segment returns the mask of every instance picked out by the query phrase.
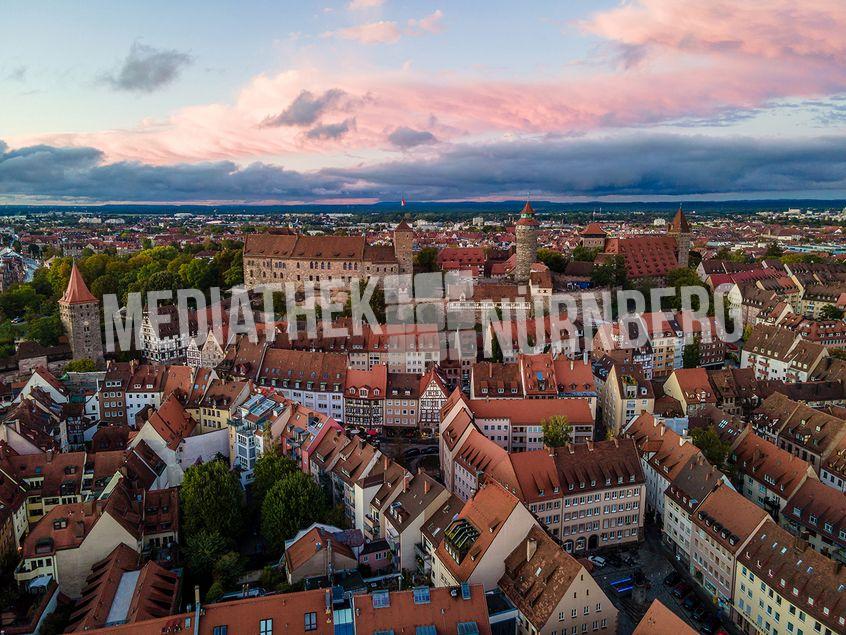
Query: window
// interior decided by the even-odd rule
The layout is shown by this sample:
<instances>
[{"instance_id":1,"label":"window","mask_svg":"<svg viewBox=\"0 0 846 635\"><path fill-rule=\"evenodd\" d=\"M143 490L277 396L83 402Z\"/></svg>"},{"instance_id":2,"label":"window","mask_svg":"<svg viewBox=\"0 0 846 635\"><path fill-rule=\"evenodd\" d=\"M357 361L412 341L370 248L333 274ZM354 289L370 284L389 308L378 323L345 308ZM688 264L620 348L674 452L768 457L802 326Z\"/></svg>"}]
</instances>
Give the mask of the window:
<instances>
[{"instance_id":1,"label":"window","mask_svg":"<svg viewBox=\"0 0 846 635\"><path fill-rule=\"evenodd\" d=\"M312 631L317 629L317 616L316 612L310 612L304 614L304 631Z\"/></svg>"},{"instance_id":2,"label":"window","mask_svg":"<svg viewBox=\"0 0 846 635\"><path fill-rule=\"evenodd\" d=\"M270 619L264 619L260 620L260 626L259 635L272 635L273 631L273 620L269 618Z\"/></svg>"},{"instance_id":3,"label":"window","mask_svg":"<svg viewBox=\"0 0 846 635\"><path fill-rule=\"evenodd\" d=\"M418 587L413 589L413 596L415 604L428 604L430 601L430 591L428 587Z\"/></svg>"},{"instance_id":4,"label":"window","mask_svg":"<svg viewBox=\"0 0 846 635\"><path fill-rule=\"evenodd\" d=\"M218 625L213 628L213 635L227 635L228 631L228 626L226 625Z\"/></svg>"}]
</instances>

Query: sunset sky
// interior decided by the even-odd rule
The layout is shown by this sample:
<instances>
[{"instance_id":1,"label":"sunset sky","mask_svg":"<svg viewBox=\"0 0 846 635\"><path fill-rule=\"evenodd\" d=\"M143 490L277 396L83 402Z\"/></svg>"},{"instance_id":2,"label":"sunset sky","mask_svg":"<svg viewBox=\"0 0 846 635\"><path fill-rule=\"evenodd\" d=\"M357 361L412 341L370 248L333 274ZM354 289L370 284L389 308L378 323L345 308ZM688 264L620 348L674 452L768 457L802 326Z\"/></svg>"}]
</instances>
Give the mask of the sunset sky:
<instances>
[{"instance_id":1,"label":"sunset sky","mask_svg":"<svg viewBox=\"0 0 846 635\"><path fill-rule=\"evenodd\" d=\"M588 200L846 197L846 4L843 0L678 0L507 2L403 2L396 0L347 0L343 2L40 2L28 0L2 2L0 21L0 203L79 202L367 202L381 200L485 200L526 197L555 200Z\"/></svg>"}]
</instances>

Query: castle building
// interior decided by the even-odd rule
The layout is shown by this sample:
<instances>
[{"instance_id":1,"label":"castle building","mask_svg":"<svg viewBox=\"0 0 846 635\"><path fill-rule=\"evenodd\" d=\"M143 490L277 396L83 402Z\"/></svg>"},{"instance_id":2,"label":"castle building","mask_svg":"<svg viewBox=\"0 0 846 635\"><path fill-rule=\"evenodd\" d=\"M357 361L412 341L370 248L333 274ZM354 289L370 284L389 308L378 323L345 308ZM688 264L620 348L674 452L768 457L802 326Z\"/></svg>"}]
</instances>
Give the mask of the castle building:
<instances>
[{"instance_id":1,"label":"castle building","mask_svg":"<svg viewBox=\"0 0 846 635\"><path fill-rule=\"evenodd\" d=\"M100 303L87 287L74 261L72 268L70 279L65 292L59 301L60 318L68 337L74 359L91 359L100 366L103 362L103 351L101 338L99 308Z\"/></svg>"},{"instance_id":2,"label":"castle building","mask_svg":"<svg viewBox=\"0 0 846 635\"><path fill-rule=\"evenodd\" d=\"M531 272L532 264L536 261L537 255L538 231L538 223L534 216L534 211L531 204L527 201L516 224L516 260L514 274L515 282L522 283L528 282Z\"/></svg>"},{"instance_id":3,"label":"castle building","mask_svg":"<svg viewBox=\"0 0 846 635\"><path fill-rule=\"evenodd\" d=\"M315 283L322 280L339 279L348 282L355 278L363 278L413 272L413 231L403 220L395 229L393 235L394 245L372 245L367 243L364 236L317 236L294 234L251 234L246 236L243 254L244 281L247 288L265 287L283 289L286 283L293 283L300 289L308 282Z\"/></svg>"},{"instance_id":4,"label":"castle building","mask_svg":"<svg viewBox=\"0 0 846 635\"><path fill-rule=\"evenodd\" d=\"M689 263L689 254L691 245L692 233L689 224L680 205L679 208L672 222L668 228L667 233L675 238L677 246L678 261L679 267L687 267Z\"/></svg>"}]
</instances>

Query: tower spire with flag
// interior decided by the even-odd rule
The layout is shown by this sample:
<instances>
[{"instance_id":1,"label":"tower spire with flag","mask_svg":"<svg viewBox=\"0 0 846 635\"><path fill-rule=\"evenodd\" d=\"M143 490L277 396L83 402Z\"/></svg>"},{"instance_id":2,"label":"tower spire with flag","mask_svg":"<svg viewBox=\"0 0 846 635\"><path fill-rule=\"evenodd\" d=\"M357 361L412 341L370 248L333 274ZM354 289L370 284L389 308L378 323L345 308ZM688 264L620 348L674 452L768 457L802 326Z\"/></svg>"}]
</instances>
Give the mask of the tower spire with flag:
<instances>
[{"instance_id":1,"label":"tower spire with flag","mask_svg":"<svg viewBox=\"0 0 846 635\"><path fill-rule=\"evenodd\" d=\"M401 197L401 207L405 207L406 205L406 200L403 194Z\"/></svg>"}]
</instances>

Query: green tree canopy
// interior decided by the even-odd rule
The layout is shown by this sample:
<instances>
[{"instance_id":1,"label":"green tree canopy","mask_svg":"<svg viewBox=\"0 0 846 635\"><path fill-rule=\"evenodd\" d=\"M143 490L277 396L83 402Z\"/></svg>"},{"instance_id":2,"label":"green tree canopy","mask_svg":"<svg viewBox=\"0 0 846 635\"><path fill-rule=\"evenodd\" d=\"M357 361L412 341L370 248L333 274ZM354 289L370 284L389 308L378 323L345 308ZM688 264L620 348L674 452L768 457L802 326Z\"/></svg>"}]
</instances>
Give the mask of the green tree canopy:
<instances>
[{"instance_id":1,"label":"green tree canopy","mask_svg":"<svg viewBox=\"0 0 846 635\"><path fill-rule=\"evenodd\" d=\"M725 464L726 458L730 449L730 445L722 441L712 425L707 428L695 428L690 431L691 439L696 447L700 449L708 461L717 467L721 467Z\"/></svg>"},{"instance_id":2,"label":"green tree canopy","mask_svg":"<svg viewBox=\"0 0 846 635\"><path fill-rule=\"evenodd\" d=\"M844 311L833 304L826 304L820 311L820 319L825 320L838 320L843 319Z\"/></svg>"},{"instance_id":3,"label":"green tree canopy","mask_svg":"<svg viewBox=\"0 0 846 635\"><path fill-rule=\"evenodd\" d=\"M425 247L418 252L415 256L415 267L419 269L422 272L433 272L437 270L437 264L438 250L433 247Z\"/></svg>"},{"instance_id":4,"label":"green tree canopy","mask_svg":"<svg viewBox=\"0 0 846 635\"><path fill-rule=\"evenodd\" d=\"M227 540L235 539L241 528L243 505L243 491L238 477L224 461L217 460L191 466L186 470L180 492L180 504L183 517L183 527L186 535L191 536L203 530L216 531Z\"/></svg>"},{"instance_id":5,"label":"green tree canopy","mask_svg":"<svg viewBox=\"0 0 846 635\"><path fill-rule=\"evenodd\" d=\"M27 326L27 338L31 340L35 341L44 346L52 346L57 344L64 331L62 323L57 315L51 315L30 320Z\"/></svg>"},{"instance_id":6,"label":"green tree canopy","mask_svg":"<svg viewBox=\"0 0 846 635\"><path fill-rule=\"evenodd\" d=\"M544 263L551 271L560 273L564 271L569 261L562 253L553 250L542 248L537 251L537 257L539 261Z\"/></svg>"},{"instance_id":7,"label":"green tree canopy","mask_svg":"<svg viewBox=\"0 0 846 635\"><path fill-rule=\"evenodd\" d=\"M695 340L695 341L685 346L683 350L683 368L695 368L699 367L701 359L701 352L699 340Z\"/></svg>"},{"instance_id":8,"label":"green tree canopy","mask_svg":"<svg viewBox=\"0 0 846 635\"><path fill-rule=\"evenodd\" d=\"M254 479L251 487L253 498L260 509L267 494L275 484L289 475L298 471L297 465L291 458L284 456L277 447L272 447L258 458L254 467Z\"/></svg>"},{"instance_id":9,"label":"green tree canopy","mask_svg":"<svg viewBox=\"0 0 846 635\"><path fill-rule=\"evenodd\" d=\"M288 475L274 485L267 494L262 505L261 522L262 534L274 551L281 553L284 548L284 541L294 536L296 532L324 518L328 508L323 491L309 476L299 471Z\"/></svg>"},{"instance_id":10,"label":"green tree canopy","mask_svg":"<svg viewBox=\"0 0 846 635\"><path fill-rule=\"evenodd\" d=\"M188 564L192 573L200 579L206 578L211 575L219 560L226 550L228 542L218 531L202 529L189 535L186 541L186 549Z\"/></svg>"},{"instance_id":11,"label":"green tree canopy","mask_svg":"<svg viewBox=\"0 0 846 635\"><path fill-rule=\"evenodd\" d=\"M86 358L76 359L69 362L64 369L67 372L92 372L96 370L96 365L93 360Z\"/></svg>"},{"instance_id":12,"label":"green tree canopy","mask_svg":"<svg viewBox=\"0 0 846 635\"><path fill-rule=\"evenodd\" d=\"M554 415L542 421L542 425L544 445L552 448L564 446L571 442L572 427L569 423L567 417L562 415Z\"/></svg>"},{"instance_id":13,"label":"green tree canopy","mask_svg":"<svg viewBox=\"0 0 846 635\"><path fill-rule=\"evenodd\" d=\"M572 260L577 261L593 262L598 254L599 253L599 249L589 249L579 244L572 252Z\"/></svg>"}]
</instances>

